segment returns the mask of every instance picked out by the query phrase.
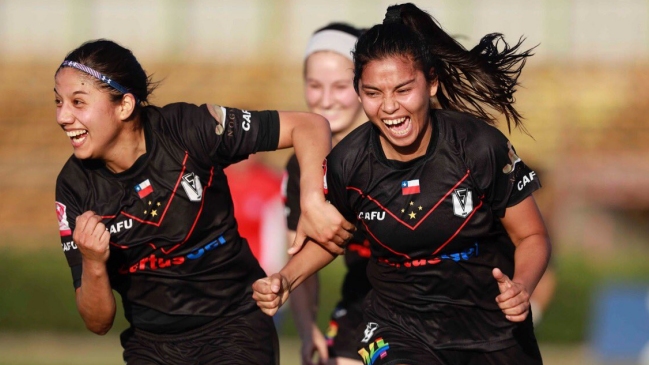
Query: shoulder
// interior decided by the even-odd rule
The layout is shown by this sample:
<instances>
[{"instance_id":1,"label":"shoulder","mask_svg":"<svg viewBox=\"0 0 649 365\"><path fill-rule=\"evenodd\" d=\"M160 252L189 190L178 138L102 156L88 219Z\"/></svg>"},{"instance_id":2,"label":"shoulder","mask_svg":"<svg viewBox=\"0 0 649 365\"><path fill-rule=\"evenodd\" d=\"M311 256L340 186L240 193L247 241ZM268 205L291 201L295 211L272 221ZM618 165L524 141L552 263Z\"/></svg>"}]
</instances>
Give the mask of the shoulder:
<instances>
[{"instance_id":1,"label":"shoulder","mask_svg":"<svg viewBox=\"0 0 649 365\"><path fill-rule=\"evenodd\" d=\"M204 105L200 106L193 104L182 102L178 102L176 103L172 103L161 107L149 105L144 108L144 112L152 123L155 124L166 121L177 121L185 119L185 117L192 117L201 114L210 113Z\"/></svg>"},{"instance_id":2,"label":"shoulder","mask_svg":"<svg viewBox=\"0 0 649 365\"><path fill-rule=\"evenodd\" d=\"M332 150L327 160L333 160L338 161L358 159L360 157L364 155L368 148L371 138L373 128L374 128L371 122L366 122L352 131L339 142Z\"/></svg>"},{"instance_id":3,"label":"shoulder","mask_svg":"<svg viewBox=\"0 0 649 365\"><path fill-rule=\"evenodd\" d=\"M499 129L492 125L469 114L460 112L444 110L436 110L435 115L440 133L440 137L457 148L467 153L481 154L492 149L496 146L507 145L508 139Z\"/></svg>"},{"instance_id":4,"label":"shoulder","mask_svg":"<svg viewBox=\"0 0 649 365\"><path fill-rule=\"evenodd\" d=\"M99 162L91 161L82 161L73 156L71 156L62 168L57 177L56 184L56 191L57 199L61 199L64 196L69 198L74 196L79 197L85 196L91 189L92 185L89 176L101 167Z\"/></svg>"}]
</instances>

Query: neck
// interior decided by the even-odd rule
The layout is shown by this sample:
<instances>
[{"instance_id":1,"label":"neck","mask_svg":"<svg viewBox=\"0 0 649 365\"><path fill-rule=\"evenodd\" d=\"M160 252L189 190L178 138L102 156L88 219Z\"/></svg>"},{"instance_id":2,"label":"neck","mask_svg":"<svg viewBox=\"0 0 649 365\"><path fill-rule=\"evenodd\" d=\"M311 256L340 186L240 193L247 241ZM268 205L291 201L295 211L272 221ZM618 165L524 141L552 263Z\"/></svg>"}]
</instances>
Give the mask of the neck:
<instances>
[{"instance_id":1,"label":"neck","mask_svg":"<svg viewBox=\"0 0 649 365\"><path fill-rule=\"evenodd\" d=\"M104 159L105 165L108 169L114 173L120 173L132 167L136 160L141 156L146 153L146 141L144 129L140 123L136 123L134 121L128 122L118 139L114 141L110 154Z\"/></svg>"}]
</instances>

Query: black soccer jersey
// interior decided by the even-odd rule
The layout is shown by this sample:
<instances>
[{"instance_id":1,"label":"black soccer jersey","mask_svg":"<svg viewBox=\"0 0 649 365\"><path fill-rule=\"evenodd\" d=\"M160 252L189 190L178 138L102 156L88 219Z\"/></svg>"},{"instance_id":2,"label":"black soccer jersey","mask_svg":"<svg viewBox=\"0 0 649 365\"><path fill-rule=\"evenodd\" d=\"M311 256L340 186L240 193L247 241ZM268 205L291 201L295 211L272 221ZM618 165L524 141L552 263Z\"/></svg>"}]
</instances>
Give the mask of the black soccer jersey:
<instances>
[{"instance_id":1,"label":"black soccer jersey","mask_svg":"<svg viewBox=\"0 0 649 365\"><path fill-rule=\"evenodd\" d=\"M491 270L496 266L512 278L514 267L514 245L500 222L507 207L516 205L541 186L534 172L524 165L505 136L495 128L466 114L435 109L431 114L433 133L426 155L407 162L388 160L382 150L377 129L368 122L352 132L333 149L327 160L326 183L327 197L348 220L356 220L370 242L372 257L367 271L370 282L375 291L372 296L392 307L398 307L434 321L437 328L427 328L433 334L431 346L443 348L467 348L490 350L504 347L511 341L516 324L507 320L495 301L499 291Z\"/></svg>"},{"instance_id":2,"label":"black soccer jersey","mask_svg":"<svg viewBox=\"0 0 649 365\"><path fill-rule=\"evenodd\" d=\"M344 255L345 263L348 269L343 282L341 293L342 295L341 304L346 307L354 305L359 305L371 288L366 273L366 269L370 255L369 242L363 235L361 230L357 230L348 244ZM300 170L296 155L292 155L288 161L286 168L285 181L283 184L287 221L287 227L291 230L296 230L301 211L300 206L300 189L299 185L300 177Z\"/></svg>"},{"instance_id":3,"label":"black soccer jersey","mask_svg":"<svg viewBox=\"0 0 649 365\"><path fill-rule=\"evenodd\" d=\"M259 151L276 149L279 141L279 117L276 111L252 112L224 107L178 103L161 107L145 107L142 120L146 141L146 152L126 171L116 174L110 172L100 161L81 160L71 156L58 176L56 190L56 205L63 251L71 268L75 287L81 286L81 255L72 239L76 217L89 209L101 216L110 236L110 257L107 265L112 287L121 294L127 317L134 326L157 332L170 332L183 327L183 323L174 323L172 318L188 321L198 316L208 318L244 313L255 308L251 287L255 280L265 275L250 250L246 241L239 236L233 212L233 205L223 168ZM223 116L220 123L213 117L208 108Z\"/></svg>"}]
</instances>

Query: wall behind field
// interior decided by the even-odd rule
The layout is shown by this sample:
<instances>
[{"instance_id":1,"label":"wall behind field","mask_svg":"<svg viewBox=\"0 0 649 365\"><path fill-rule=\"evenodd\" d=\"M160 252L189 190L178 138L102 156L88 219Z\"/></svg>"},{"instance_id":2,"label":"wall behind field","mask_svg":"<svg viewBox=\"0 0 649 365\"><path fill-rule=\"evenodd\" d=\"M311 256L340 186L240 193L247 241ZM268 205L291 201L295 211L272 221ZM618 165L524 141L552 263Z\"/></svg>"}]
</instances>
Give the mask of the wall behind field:
<instances>
[{"instance_id":1,"label":"wall behind field","mask_svg":"<svg viewBox=\"0 0 649 365\"><path fill-rule=\"evenodd\" d=\"M55 177L72 150L55 122L52 90L54 72L67 52L89 39L110 38L133 50L147 71L164 82L152 99L157 105L180 100L198 103L211 102L251 109L305 109L301 91L302 53L311 32L331 21L346 21L365 27L381 21L386 7L395 1L357 0L337 1L327 0L0 0L0 177L0 245L37 246L56 243L56 224L53 206ZM527 127L534 139L516 130L510 136L523 159L541 172L544 185L541 202L558 245L611 248L623 233L629 243L642 245L649 197L646 187L649 174L649 124L645 122L649 107L649 1L559 0L452 0L443 1L414 1L435 16L448 32L454 35L469 48L488 32L502 32L511 43L526 36L525 46L538 46L526 66L517 95L518 108L527 119ZM285 162L286 153L265 154L266 162L278 168Z\"/></svg>"}]
</instances>

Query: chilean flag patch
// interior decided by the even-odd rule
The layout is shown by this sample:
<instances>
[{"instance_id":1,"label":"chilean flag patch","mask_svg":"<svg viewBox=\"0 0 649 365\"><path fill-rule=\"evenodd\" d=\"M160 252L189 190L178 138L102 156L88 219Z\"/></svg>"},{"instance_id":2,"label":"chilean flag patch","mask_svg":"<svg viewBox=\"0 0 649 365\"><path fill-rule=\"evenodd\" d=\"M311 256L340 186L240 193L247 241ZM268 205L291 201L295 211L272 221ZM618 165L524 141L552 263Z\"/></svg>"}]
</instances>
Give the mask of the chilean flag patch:
<instances>
[{"instance_id":1,"label":"chilean flag patch","mask_svg":"<svg viewBox=\"0 0 649 365\"><path fill-rule=\"evenodd\" d=\"M138 195L141 199L153 192L153 189L150 183L149 179L147 179L135 187L135 191L139 194Z\"/></svg>"},{"instance_id":2,"label":"chilean flag patch","mask_svg":"<svg viewBox=\"0 0 649 365\"><path fill-rule=\"evenodd\" d=\"M402 195L407 195L416 194L420 193L420 187L419 180L417 179L415 180L403 181L401 184L402 191Z\"/></svg>"}]
</instances>

